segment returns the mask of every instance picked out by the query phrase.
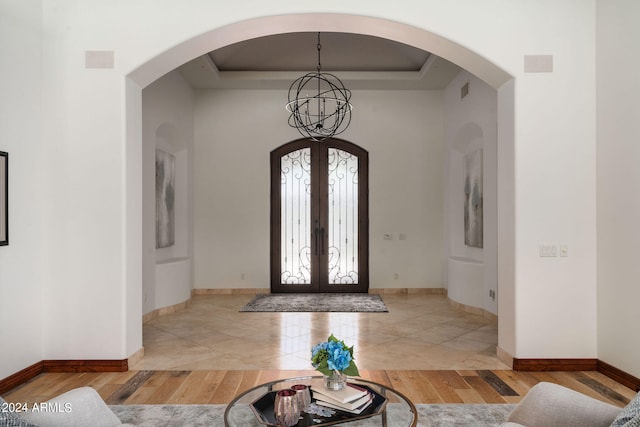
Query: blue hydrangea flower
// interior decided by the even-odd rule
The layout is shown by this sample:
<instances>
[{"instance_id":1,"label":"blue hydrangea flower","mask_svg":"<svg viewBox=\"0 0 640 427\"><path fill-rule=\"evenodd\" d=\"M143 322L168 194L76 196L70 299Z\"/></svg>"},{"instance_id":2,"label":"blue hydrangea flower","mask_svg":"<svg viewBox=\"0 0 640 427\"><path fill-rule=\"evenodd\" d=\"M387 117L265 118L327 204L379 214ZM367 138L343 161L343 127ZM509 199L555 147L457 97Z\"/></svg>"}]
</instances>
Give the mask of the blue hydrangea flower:
<instances>
[{"instance_id":1,"label":"blue hydrangea flower","mask_svg":"<svg viewBox=\"0 0 640 427\"><path fill-rule=\"evenodd\" d=\"M316 345L311 350L312 356L311 360L312 366L321 372L325 375L331 375L333 372L338 371L350 376L358 376L359 374L357 367L354 362L352 354L354 347L347 347L345 343L331 335L326 342L323 342Z\"/></svg>"},{"instance_id":2,"label":"blue hydrangea flower","mask_svg":"<svg viewBox=\"0 0 640 427\"><path fill-rule=\"evenodd\" d=\"M348 351L341 348L336 348L330 351L330 356L328 360L328 365L331 370L344 371L350 364L352 359L351 355Z\"/></svg>"},{"instance_id":3,"label":"blue hydrangea flower","mask_svg":"<svg viewBox=\"0 0 640 427\"><path fill-rule=\"evenodd\" d=\"M314 346L312 350L312 357L315 357L320 351L328 349L327 348L327 342L323 342Z\"/></svg>"}]
</instances>

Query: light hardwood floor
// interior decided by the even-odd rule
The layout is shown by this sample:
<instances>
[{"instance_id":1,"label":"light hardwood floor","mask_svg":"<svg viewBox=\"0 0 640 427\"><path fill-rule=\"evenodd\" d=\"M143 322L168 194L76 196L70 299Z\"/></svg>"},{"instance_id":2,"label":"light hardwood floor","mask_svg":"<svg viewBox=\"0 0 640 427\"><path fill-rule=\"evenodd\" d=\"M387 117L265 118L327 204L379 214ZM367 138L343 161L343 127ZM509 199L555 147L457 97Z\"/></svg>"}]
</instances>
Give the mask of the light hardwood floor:
<instances>
[{"instance_id":1,"label":"light hardwood floor","mask_svg":"<svg viewBox=\"0 0 640 427\"><path fill-rule=\"evenodd\" d=\"M194 297L188 308L154 319L144 325L144 358L124 373L45 373L2 396L13 402L41 402L73 388L86 385L94 387L109 404L227 403L236 395L246 389L273 379L317 374L310 365L310 348L316 343L325 340L331 332L355 347L355 357L362 377L393 387L417 403L514 403L519 401L534 384L541 381L555 382L621 407L636 393L597 372L514 372L496 357L497 325L495 321L453 309L445 297L438 295L383 295L390 313L240 313L239 309L252 298L247 295L204 295Z\"/></svg>"},{"instance_id":2,"label":"light hardwood floor","mask_svg":"<svg viewBox=\"0 0 640 427\"><path fill-rule=\"evenodd\" d=\"M108 404L226 404L241 392L259 384L276 379L312 375L316 374L307 370L296 371L274 370L251 370L205 371L131 371L120 373L45 373L9 392L3 397L10 402L40 403L76 387L89 386L94 387ZM409 370L375 371L366 370L361 372L361 377L389 386L401 392L415 403L518 403L532 386L541 381L547 381L563 385L603 401L622 407L635 395L633 391L596 372L516 372L509 370Z\"/></svg>"}]
</instances>

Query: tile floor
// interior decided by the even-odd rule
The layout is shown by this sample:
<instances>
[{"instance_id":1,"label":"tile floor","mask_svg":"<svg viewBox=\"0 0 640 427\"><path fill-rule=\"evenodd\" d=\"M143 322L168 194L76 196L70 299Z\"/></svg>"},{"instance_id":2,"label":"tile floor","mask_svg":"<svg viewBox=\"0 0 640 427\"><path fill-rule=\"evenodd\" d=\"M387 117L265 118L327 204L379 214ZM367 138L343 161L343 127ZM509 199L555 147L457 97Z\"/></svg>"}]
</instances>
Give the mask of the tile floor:
<instances>
[{"instance_id":1,"label":"tile floor","mask_svg":"<svg viewBox=\"0 0 640 427\"><path fill-rule=\"evenodd\" d=\"M312 369L309 359L312 346L326 339L331 333L355 348L355 359L359 369L378 370L481 369L510 369L496 357L497 323L480 316L457 311L450 307L445 297L438 295L382 295L389 313L242 313L238 311L253 297L249 295L199 295L192 298L190 306L186 309L162 316L145 324L143 332L144 358L129 369L142 370L193 370Z\"/></svg>"}]
</instances>

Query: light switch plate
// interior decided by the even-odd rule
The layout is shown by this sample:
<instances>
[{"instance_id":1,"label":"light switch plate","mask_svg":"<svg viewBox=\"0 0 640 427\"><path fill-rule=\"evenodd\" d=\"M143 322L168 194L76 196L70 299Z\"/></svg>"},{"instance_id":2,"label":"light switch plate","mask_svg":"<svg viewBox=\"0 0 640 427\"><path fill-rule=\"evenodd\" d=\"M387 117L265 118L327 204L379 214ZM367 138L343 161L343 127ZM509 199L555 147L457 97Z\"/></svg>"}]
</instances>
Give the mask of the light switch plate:
<instances>
[{"instance_id":1,"label":"light switch plate","mask_svg":"<svg viewBox=\"0 0 640 427\"><path fill-rule=\"evenodd\" d=\"M539 256L542 257L556 257L557 255L557 246L555 245L540 245L539 248Z\"/></svg>"}]
</instances>

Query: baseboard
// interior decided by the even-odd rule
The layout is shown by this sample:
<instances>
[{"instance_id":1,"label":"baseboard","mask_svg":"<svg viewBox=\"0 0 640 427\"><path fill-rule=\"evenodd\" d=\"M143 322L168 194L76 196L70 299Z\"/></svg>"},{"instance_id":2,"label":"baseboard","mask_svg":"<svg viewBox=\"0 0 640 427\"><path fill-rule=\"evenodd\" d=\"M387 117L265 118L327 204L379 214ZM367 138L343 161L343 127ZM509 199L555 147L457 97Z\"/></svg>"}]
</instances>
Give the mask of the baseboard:
<instances>
[{"instance_id":1,"label":"baseboard","mask_svg":"<svg viewBox=\"0 0 640 427\"><path fill-rule=\"evenodd\" d=\"M621 370L598 359L597 364L597 371L610 378L616 381L637 392L640 392L640 379Z\"/></svg>"},{"instance_id":2,"label":"baseboard","mask_svg":"<svg viewBox=\"0 0 640 427\"><path fill-rule=\"evenodd\" d=\"M192 296L199 295L254 295L261 294L270 293L270 288L236 288L214 289L203 289L192 289Z\"/></svg>"},{"instance_id":3,"label":"baseboard","mask_svg":"<svg viewBox=\"0 0 640 427\"><path fill-rule=\"evenodd\" d=\"M370 288L368 291L369 294L387 295L446 295L446 289L442 288Z\"/></svg>"},{"instance_id":4,"label":"baseboard","mask_svg":"<svg viewBox=\"0 0 640 427\"><path fill-rule=\"evenodd\" d=\"M490 320L495 323L499 320L497 315L488 311L484 309L472 306L467 305L454 301L449 298L448 300L450 305L455 309L466 313L478 315L483 317L486 319Z\"/></svg>"},{"instance_id":5,"label":"baseboard","mask_svg":"<svg viewBox=\"0 0 640 427\"><path fill-rule=\"evenodd\" d=\"M597 365L597 359L525 359L513 358L513 370L518 371L596 371Z\"/></svg>"},{"instance_id":6,"label":"baseboard","mask_svg":"<svg viewBox=\"0 0 640 427\"><path fill-rule=\"evenodd\" d=\"M123 372L128 371L128 359L121 360L43 360L43 372L68 372L72 373L85 372Z\"/></svg>"},{"instance_id":7,"label":"baseboard","mask_svg":"<svg viewBox=\"0 0 640 427\"><path fill-rule=\"evenodd\" d=\"M40 361L10 376L0 380L0 395L1 395L14 388L28 381L43 372L43 361Z\"/></svg>"},{"instance_id":8,"label":"baseboard","mask_svg":"<svg viewBox=\"0 0 640 427\"><path fill-rule=\"evenodd\" d=\"M512 370L517 371L596 371L637 392L640 392L640 379L598 359L521 359L513 358ZM502 352L506 355L508 353Z\"/></svg>"},{"instance_id":9,"label":"baseboard","mask_svg":"<svg viewBox=\"0 0 640 427\"><path fill-rule=\"evenodd\" d=\"M499 359L509 367L513 370L513 363L514 359L513 356L501 348L501 347L497 346L496 349L496 354L498 358Z\"/></svg>"},{"instance_id":10,"label":"baseboard","mask_svg":"<svg viewBox=\"0 0 640 427\"><path fill-rule=\"evenodd\" d=\"M144 355L144 347L141 347L140 349L129 356L127 360L128 360L128 366L130 369L134 369L134 366L143 359Z\"/></svg>"},{"instance_id":11,"label":"baseboard","mask_svg":"<svg viewBox=\"0 0 640 427\"><path fill-rule=\"evenodd\" d=\"M447 295L447 290L444 288L370 288L368 292L369 294L392 295ZM268 293L272 292L267 288L236 288L214 289L203 289L192 289L192 296L199 295L254 295Z\"/></svg>"},{"instance_id":12,"label":"baseboard","mask_svg":"<svg viewBox=\"0 0 640 427\"><path fill-rule=\"evenodd\" d=\"M144 315L143 316L143 324L167 314L173 313L177 311L182 310L188 307L191 302L191 298L183 302L169 306L156 309Z\"/></svg>"},{"instance_id":13,"label":"baseboard","mask_svg":"<svg viewBox=\"0 0 640 427\"><path fill-rule=\"evenodd\" d=\"M67 372L71 373L86 372L123 372L128 371L128 358L121 360L44 360L36 363L10 376L0 380L0 395L28 381L42 373L49 372Z\"/></svg>"}]
</instances>

